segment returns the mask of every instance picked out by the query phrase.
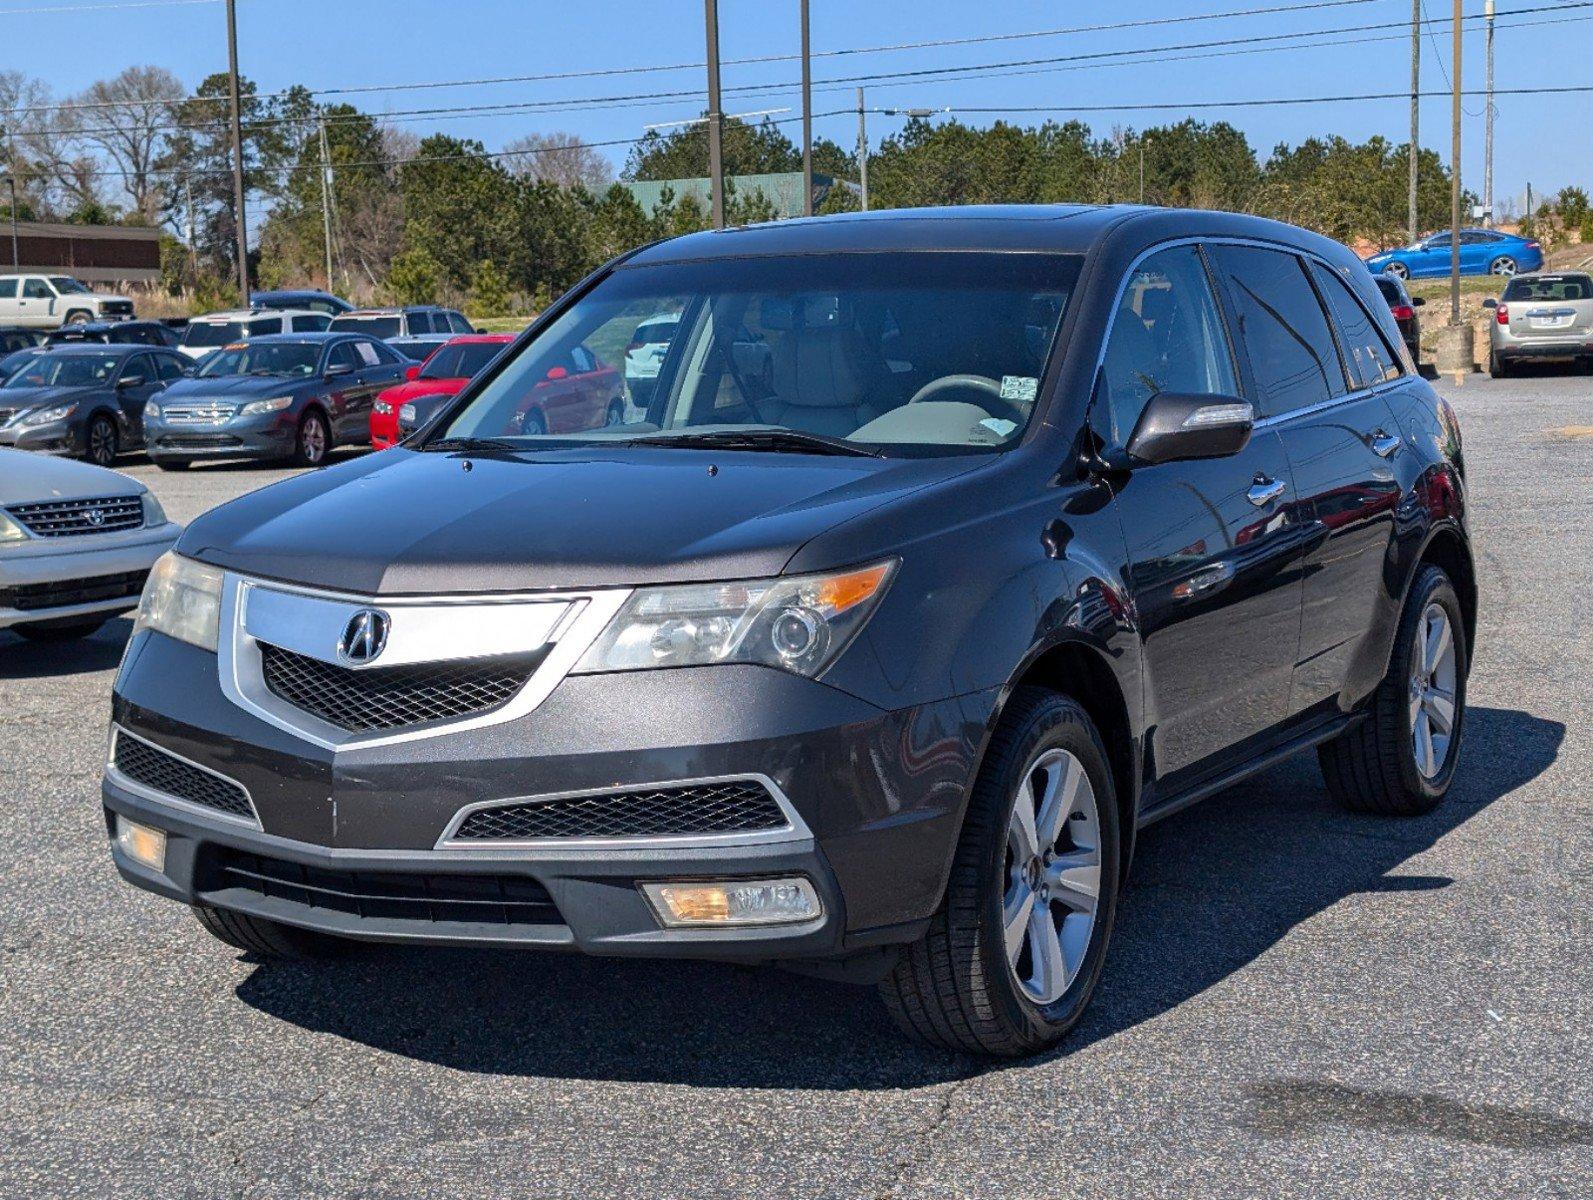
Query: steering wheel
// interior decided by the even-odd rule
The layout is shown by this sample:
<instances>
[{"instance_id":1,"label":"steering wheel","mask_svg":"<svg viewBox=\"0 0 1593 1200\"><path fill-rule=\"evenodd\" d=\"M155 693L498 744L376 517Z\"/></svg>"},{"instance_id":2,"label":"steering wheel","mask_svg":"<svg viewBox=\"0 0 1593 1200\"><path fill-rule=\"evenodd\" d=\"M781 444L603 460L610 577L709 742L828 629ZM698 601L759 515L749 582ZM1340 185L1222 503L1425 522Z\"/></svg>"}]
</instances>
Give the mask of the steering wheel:
<instances>
[{"instance_id":1,"label":"steering wheel","mask_svg":"<svg viewBox=\"0 0 1593 1200\"><path fill-rule=\"evenodd\" d=\"M981 375L960 373L943 376L924 385L909 400L909 404L920 403L933 399L948 391L960 391L993 416L1001 419L1014 420L1020 424L1027 420L1029 414L1015 402L1001 396L1001 385L997 380Z\"/></svg>"}]
</instances>

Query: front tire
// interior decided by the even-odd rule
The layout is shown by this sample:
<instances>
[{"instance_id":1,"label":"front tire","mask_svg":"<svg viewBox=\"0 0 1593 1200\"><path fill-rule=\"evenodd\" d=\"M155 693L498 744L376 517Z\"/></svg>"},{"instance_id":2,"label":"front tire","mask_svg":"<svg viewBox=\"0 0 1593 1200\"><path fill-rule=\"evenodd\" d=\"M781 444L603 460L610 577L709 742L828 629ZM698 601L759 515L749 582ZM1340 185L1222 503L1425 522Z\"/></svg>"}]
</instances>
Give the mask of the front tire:
<instances>
[{"instance_id":1,"label":"front tire","mask_svg":"<svg viewBox=\"0 0 1593 1200\"><path fill-rule=\"evenodd\" d=\"M110 467L115 461L119 451L119 437L115 422L102 412L91 419L85 432L84 461L103 467Z\"/></svg>"},{"instance_id":2,"label":"front tire","mask_svg":"<svg viewBox=\"0 0 1593 1200\"><path fill-rule=\"evenodd\" d=\"M1354 811L1411 816L1429 812L1442 802L1453 780L1464 731L1466 677L1469 665L1462 610L1451 580L1441 568L1429 564L1419 569L1402 613L1388 673L1373 696L1368 715L1360 724L1319 748L1319 762L1329 791L1340 804Z\"/></svg>"},{"instance_id":3,"label":"front tire","mask_svg":"<svg viewBox=\"0 0 1593 1200\"><path fill-rule=\"evenodd\" d=\"M91 636L103 626L108 618L96 617L71 622L13 626L13 632L28 640L44 643L58 643L77 640Z\"/></svg>"},{"instance_id":4,"label":"front tire","mask_svg":"<svg viewBox=\"0 0 1593 1200\"><path fill-rule=\"evenodd\" d=\"M92 319L92 314L84 310L74 310L65 317L64 325L71 326L81 325L89 323Z\"/></svg>"},{"instance_id":5,"label":"front tire","mask_svg":"<svg viewBox=\"0 0 1593 1200\"><path fill-rule=\"evenodd\" d=\"M1409 269L1402 263L1396 261L1388 264L1384 269L1384 273L1390 276L1401 280L1405 280L1409 278Z\"/></svg>"},{"instance_id":6,"label":"front tire","mask_svg":"<svg viewBox=\"0 0 1593 1200\"><path fill-rule=\"evenodd\" d=\"M325 462L330 445L330 434L326 420L318 410L310 409L300 420L296 434L292 462L295 466L312 468L319 467Z\"/></svg>"},{"instance_id":7,"label":"front tire","mask_svg":"<svg viewBox=\"0 0 1593 1200\"><path fill-rule=\"evenodd\" d=\"M264 958L292 960L335 957L349 952L353 944L341 939L304 930L265 918L230 910L195 904L191 910L202 927L214 937L233 948Z\"/></svg>"},{"instance_id":8,"label":"front tire","mask_svg":"<svg viewBox=\"0 0 1593 1200\"><path fill-rule=\"evenodd\" d=\"M1074 700L1039 688L1017 690L994 736L974 787L943 902L924 937L907 948L879 991L902 1031L930 1045L981 1055L1015 1057L1033 1054L1057 1044L1080 1018L1099 978L1114 917L1118 890L1120 831L1111 769L1100 737L1086 712Z\"/></svg>"}]
</instances>

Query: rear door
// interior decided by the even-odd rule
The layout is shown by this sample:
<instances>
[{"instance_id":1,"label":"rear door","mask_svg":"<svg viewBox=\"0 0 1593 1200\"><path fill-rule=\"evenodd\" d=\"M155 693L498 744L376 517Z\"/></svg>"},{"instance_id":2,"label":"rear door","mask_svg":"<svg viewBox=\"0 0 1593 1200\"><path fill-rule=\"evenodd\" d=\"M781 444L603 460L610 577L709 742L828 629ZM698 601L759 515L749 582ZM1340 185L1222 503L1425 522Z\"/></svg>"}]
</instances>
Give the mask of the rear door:
<instances>
[{"instance_id":1,"label":"rear door","mask_svg":"<svg viewBox=\"0 0 1593 1200\"><path fill-rule=\"evenodd\" d=\"M1232 457L1134 468L1113 484L1129 560L1127 584L1138 613L1145 657L1144 700L1157 777L1171 790L1212 768L1212 761L1285 719L1299 636L1301 591L1293 487L1285 454L1276 431L1260 427L1244 450ZM1091 417L1109 445L1125 446L1150 396L1163 391L1246 396L1204 254L1192 245L1157 250L1130 271L1114 314Z\"/></svg>"},{"instance_id":2,"label":"rear door","mask_svg":"<svg viewBox=\"0 0 1593 1200\"><path fill-rule=\"evenodd\" d=\"M130 445L141 445L143 441L143 411L150 399L166 385L161 382L156 364L152 356L146 353L132 354L125 360L119 373L115 394L121 411L123 435Z\"/></svg>"}]
</instances>

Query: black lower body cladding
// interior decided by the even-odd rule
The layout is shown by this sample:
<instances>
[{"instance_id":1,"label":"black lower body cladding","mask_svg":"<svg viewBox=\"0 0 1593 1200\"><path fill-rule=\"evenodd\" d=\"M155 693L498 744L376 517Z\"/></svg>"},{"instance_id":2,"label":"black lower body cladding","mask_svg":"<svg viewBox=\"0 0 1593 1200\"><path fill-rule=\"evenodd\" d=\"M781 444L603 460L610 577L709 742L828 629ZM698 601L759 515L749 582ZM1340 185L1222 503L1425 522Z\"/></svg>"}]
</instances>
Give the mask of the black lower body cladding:
<instances>
[{"instance_id":1,"label":"black lower body cladding","mask_svg":"<svg viewBox=\"0 0 1593 1200\"><path fill-rule=\"evenodd\" d=\"M154 633L143 633L132 647L113 703L116 726L183 759L233 780L249 794L259 824L231 819L125 787L113 771L105 782L106 809L168 832L166 868L158 874L116 853L128 880L176 899L237 909L328 932L392 940L532 943L606 953L765 959L835 957L869 945L914 937L940 900L966 797L996 698L993 691L889 713L824 684L762 667L734 666L566 677L541 705L520 719L333 753L255 717L222 695L214 655ZM806 875L823 903L823 919L802 925L716 930L664 930L637 887L638 880L765 877ZM517 841L456 836L472 807L499 800L575 795L564 816L614 797L599 835ZM481 908L481 922L459 921L479 890L505 880L545 892L558 920L505 921ZM663 788L675 782L757 780L730 788L711 783L700 794L713 813L671 837L658 834L683 798ZM405 889L456 900L444 920L405 900ZM613 837L615 813L638 813L642 838ZM792 819L776 823L758 793L764 785Z\"/></svg>"}]
</instances>

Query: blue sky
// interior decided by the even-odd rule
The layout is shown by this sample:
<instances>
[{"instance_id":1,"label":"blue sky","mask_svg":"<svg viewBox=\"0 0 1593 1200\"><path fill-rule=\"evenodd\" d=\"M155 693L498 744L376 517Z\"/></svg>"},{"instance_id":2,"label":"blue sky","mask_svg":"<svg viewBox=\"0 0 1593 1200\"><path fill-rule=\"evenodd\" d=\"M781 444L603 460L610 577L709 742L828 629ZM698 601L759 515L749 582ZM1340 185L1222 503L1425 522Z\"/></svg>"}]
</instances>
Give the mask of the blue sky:
<instances>
[{"instance_id":1,"label":"blue sky","mask_svg":"<svg viewBox=\"0 0 1593 1200\"><path fill-rule=\"evenodd\" d=\"M1239 37L1316 32L1347 44L1240 54L1212 50L1168 52L1199 57L1132 65L1047 64L1000 76L977 72L956 80L883 82L869 86L869 106L1056 105L1056 117L1078 116L1098 131L1194 117L1235 123L1263 155L1276 143L1322 134L1407 136L1406 100L1212 111L1181 107L1191 102L1395 91L1408 87L1408 43L1397 30L1357 31L1353 26L1409 20L1410 0L1363 0L1350 4L1228 19L816 59L815 111L851 106L854 83L825 86L821 81L865 74L983 65L996 70L1017 60L1148 48ZM703 5L693 0L238 0L241 69L268 91L299 83L317 89L700 62L703 56ZM66 95L133 62L165 65L190 84L225 66L224 7L214 0L0 0L0 67L26 70ZM931 0L811 0L815 52L1271 7L1286 0L1143 0L1136 4L1068 4L1013 0L948 3ZM1593 94L1556 98L1502 96L1496 108L1496 193L1519 196L1529 177L1539 195L1570 182L1588 185ZM1593 83L1593 7L1562 0L1501 0L1495 63L1498 87ZM477 137L493 150L522 133L565 128L595 142L635 137L645 123L684 118L701 111L702 99L687 97L551 113L405 119L406 128ZM703 70L695 67L671 72L363 95L351 98L372 112L702 89ZM727 61L797 51L797 0L720 0L721 52ZM798 78L794 61L725 66L724 86L781 84ZM1481 190L1482 99L1467 97L1465 182ZM1423 90L1447 87L1448 29L1439 25L1424 42ZM788 106L798 116L800 95L793 87L746 95L726 94L725 109L734 113ZM1423 101L1422 141L1448 155L1448 100ZM1465 83L1482 86L1483 49L1481 33L1467 35ZM854 115L819 119L817 133L855 141ZM1169 103L1158 112L1094 112L1090 104ZM900 128L903 120L875 114L869 128L875 138ZM1430 17L1447 16L1446 0L1424 0ZM1563 13L1503 14L1562 3ZM1481 12L1483 0L1465 0L1466 12ZM1013 114L1012 119L1032 123L1044 114ZM604 151L620 164L621 146ZM994 115L963 116L983 124Z\"/></svg>"}]
</instances>

